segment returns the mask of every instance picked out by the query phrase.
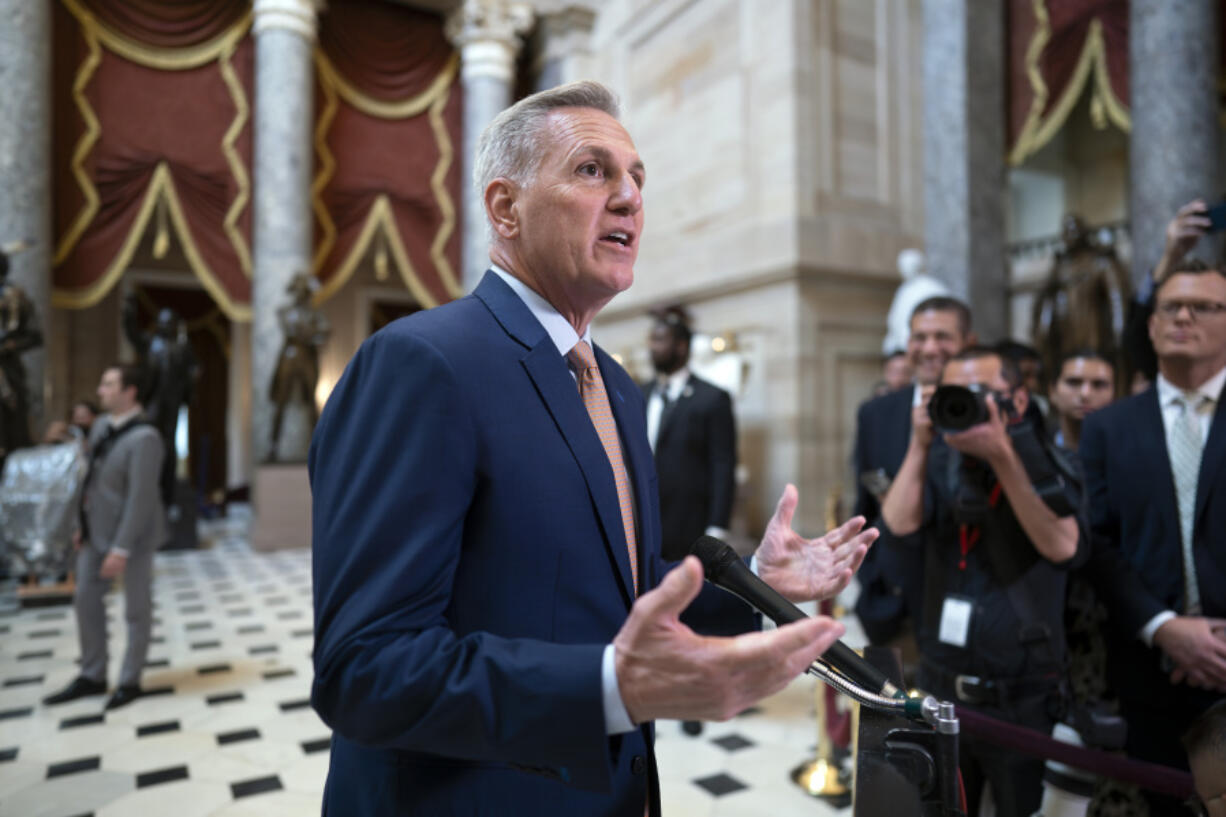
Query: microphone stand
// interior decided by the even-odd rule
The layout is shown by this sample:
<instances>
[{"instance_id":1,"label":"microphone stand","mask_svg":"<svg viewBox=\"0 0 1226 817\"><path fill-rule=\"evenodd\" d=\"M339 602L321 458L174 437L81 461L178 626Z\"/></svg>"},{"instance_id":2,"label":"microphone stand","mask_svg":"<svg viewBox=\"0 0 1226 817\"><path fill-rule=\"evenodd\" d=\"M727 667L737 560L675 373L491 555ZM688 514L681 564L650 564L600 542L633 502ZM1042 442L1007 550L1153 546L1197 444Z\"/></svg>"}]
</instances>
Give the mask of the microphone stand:
<instances>
[{"instance_id":1,"label":"microphone stand","mask_svg":"<svg viewBox=\"0 0 1226 817\"><path fill-rule=\"evenodd\" d=\"M807 672L864 706L893 714L924 725L924 728L896 728L889 731L884 742L886 758L895 769L914 785L919 793L924 817L965 817L958 779L958 747L959 723L953 703L939 701L931 695L921 698L887 697L862 688L819 659L808 668Z\"/></svg>"}]
</instances>

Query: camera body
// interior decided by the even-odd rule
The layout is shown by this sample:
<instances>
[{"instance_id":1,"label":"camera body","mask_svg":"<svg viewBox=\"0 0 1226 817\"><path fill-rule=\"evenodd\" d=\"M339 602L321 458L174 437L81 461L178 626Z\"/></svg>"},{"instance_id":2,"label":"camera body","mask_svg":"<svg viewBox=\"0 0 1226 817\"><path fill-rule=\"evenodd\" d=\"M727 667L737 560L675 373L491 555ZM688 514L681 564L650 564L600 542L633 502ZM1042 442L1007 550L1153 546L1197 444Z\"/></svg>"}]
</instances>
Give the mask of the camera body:
<instances>
[{"instance_id":1,"label":"camera body","mask_svg":"<svg viewBox=\"0 0 1226 817\"><path fill-rule=\"evenodd\" d=\"M1013 413L1013 403L1008 399L979 384L969 386L951 385L940 385L933 394L928 405L928 412L935 428L942 433L957 433L989 420L987 400L994 400L1003 416L1010 417Z\"/></svg>"}]
</instances>

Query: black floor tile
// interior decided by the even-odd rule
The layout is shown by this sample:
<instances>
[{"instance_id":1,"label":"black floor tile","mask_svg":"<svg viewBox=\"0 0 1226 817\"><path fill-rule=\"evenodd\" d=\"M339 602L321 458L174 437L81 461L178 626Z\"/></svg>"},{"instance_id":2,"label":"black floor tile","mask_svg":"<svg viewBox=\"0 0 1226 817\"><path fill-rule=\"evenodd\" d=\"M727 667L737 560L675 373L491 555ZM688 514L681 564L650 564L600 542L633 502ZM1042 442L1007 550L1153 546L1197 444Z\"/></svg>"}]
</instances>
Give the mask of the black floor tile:
<instances>
[{"instance_id":1,"label":"black floor tile","mask_svg":"<svg viewBox=\"0 0 1226 817\"><path fill-rule=\"evenodd\" d=\"M238 602L243 600L243 595L240 593L231 593L229 594L224 594L219 596L219 601L224 604Z\"/></svg>"},{"instance_id":2,"label":"black floor tile","mask_svg":"<svg viewBox=\"0 0 1226 817\"><path fill-rule=\"evenodd\" d=\"M265 680L270 680L294 676L296 673L294 669L290 668L279 668L281 669L270 670L263 673L261 677Z\"/></svg>"},{"instance_id":3,"label":"black floor tile","mask_svg":"<svg viewBox=\"0 0 1226 817\"><path fill-rule=\"evenodd\" d=\"M189 777L188 766L181 765L137 774L136 779L136 787L141 788L185 779Z\"/></svg>"},{"instance_id":4,"label":"black floor tile","mask_svg":"<svg viewBox=\"0 0 1226 817\"><path fill-rule=\"evenodd\" d=\"M264 625L256 624L254 625L245 625L238 628L236 633L245 635L246 634L261 633L265 631Z\"/></svg>"},{"instance_id":5,"label":"black floor tile","mask_svg":"<svg viewBox=\"0 0 1226 817\"><path fill-rule=\"evenodd\" d=\"M760 714L764 711L759 707L751 706L737 714L737 717L746 717Z\"/></svg>"},{"instance_id":6,"label":"black floor tile","mask_svg":"<svg viewBox=\"0 0 1226 817\"><path fill-rule=\"evenodd\" d=\"M179 612L184 615L204 613L206 608L205 605L187 605L179 608Z\"/></svg>"},{"instance_id":7,"label":"black floor tile","mask_svg":"<svg viewBox=\"0 0 1226 817\"><path fill-rule=\"evenodd\" d=\"M239 617L252 615L253 610L249 607L245 607L243 608L235 608L227 611L227 615L231 617Z\"/></svg>"},{"instance_id":8,"label":"black floor tile","mask_svg":"<svg viewBox=\"0 0 1226 817\"><path fill-rule=\"evenodd\" d=\"M259 739L261 735L258 729L250 728L251 729L238 730L225 733L221 733L216 736L219 745L225 745L255 739Z\"/></svg>"},{"instance_id":9,"label":"black floor tile","mask_svg":"<svg viewBox=\"0 0 1226 817\"><path fill-rule=\"evenodd\" d=\"M304 629L297 629L292 631L291 635L296 638L301 637L307 637L313 635L313 628L306 628Z\"/></svg>"},{"instance_id":10,"label":"black floor tile","mask_svg":"<svg viewBox=\"0 0 1226 817\"><path fill-rule=\"evenodd\" d=\"M726 736L711 740L712 743L730 752L736 751L740 749L751 747L755 745L753 741L747 739L738 734L731 734Z\"/></svg>"},{"instance_id":11,"label":"black floor tile","mask_svg":"<svg viewBox=\"0 0 1226 817\"><path fill-rule=\"evenodd\" d=\"M44 680L45 676L40 675L36 676L27 676L11 678L4 681L3 686L6 688L29 685L41 684Z\"/></svg>"},{"instance_id":12,"label":"black floor tile","mask_svg":"<svg viewBox=\"0 0 1226 817\"><path fill-rule=\"evenodd\" d=\"M92 756L49 765L47 772L47 779L83 772L96 770L100 768L100 756Z\"/></svg>"},{"instance_id":13,"label":"black floor tile","mask_svg":"<svg viewBox=\"0 0 1226 817\"><path fill-rule=\"evenodd\" d=\"M43 650L41 651L32 651L19 653L17 656L17 660L32 660L50 658L54 655L52 650Z\"/></svg>"},{"instance_id":14,"label":"black floor tile","mask_svg":"<svg viewBox=\"0 0 1226 817\"><path fill-rule=\"evenodd\" d=\"M694 780L695 784L714 796L719 797L748 788L744 783L725 773L721 773L711 776Z\"/></svg>"},{"instance_id":15,"label":"black floor tile","mask_svg":"<svg viewBox=\"0 0 1226 817\"><path fill-rule=\"evenodd\" d=\"M62 636L62 631L59 629L49 629L47 630L41 630L31 631L28 635L29 638L34 639L56 637Z\"/></svg>"},{"instance_id":16,"label":"black floor tile","mask_svg":"<svg viewBox=\"0 0 1226 817\"><path fill-rule=\"evenodd\" d=\"M141 692L141 697L147 697L169 695L174 695L174 687L171 685L164 685L162 686L143 688Z\"/></svg>"},{"instance_id":17,"label":"black floor tile","mask_svg":"<svg viewBox=\"0 0 1226 817\"><path fill-rule=\"evenodd\" d=\"M205 640L207 641L194 642L189 645L192 650L215 649L221 647L221 642L218 640Z\"/></svg>"},{"instance_id":18,"label":"black floor tile","mask_svg":"<svg viewBox=\"0 0 1226 817\"><path fill-rule=\"evenodd\" d=\"M257 655L275 653L279 651L278 645L273 644L271 645L265 645L253 646L248 649L249 655Z\"/></svg>"},{"instance_id":19,"label":"black floor tile","mask_svg":"<svg viewBox=\"0 0 1226 817\"><path fill-rule=\"evenodd\" d=\"M303 612L299 610L288 610L277 613L278 620L291 620L303 617Z\"/></svg>"},{"instance_id":20,"label":"black floor tile","mask_svg":"<svg viewBox=\"0 0 1226 817\"><path fill-rule=\"evenodd\" d=\"M175 594L176 600L183 601L195 601L200 599L200 594L196 591L183 591Z\"/></svg>"},{"instance_id":21,"label":"black floor tile","mask_svg":"<svg viewBox=\"0 0 1226 817\"><path fill-rule=\"evenodd\" d=\"M6 762L15 760L17 758L19 751L19 747L12 747L0 750L0 762Z\"/></svg>"},{"instance_id":22,"label":"black floor tile","mask_svg":"<svg viewBox=\"0 0 1226 817\"><path fill-rule=\"evenodd\" d=\"M168 667L170 663L168 659L155 659L146 661L145 668L161 668Z\"/></svg>"},{"instance_id":23,"label":"black floor tile","mask_svg":"<svg viewBox=\"0 0 1226 817\"><path fill-rule=\"evenodd\" d=\"M193 622L188 622L185 626L186 631L196 631L206 629L211 629L214 624L210 621L197 621Z\"/></svg>"},{"instance_id":24,"label":"black floor tile","mask_svg":"<svg viewBox=\"0 0 1226 817\"><path fill-rule=\"evenodd\" d=\"M230 693L220 693L206 697L206 703L211 706L232 702L245 700L244 692L232 692Z\"/></svg>"},{"instance_id":25,"label":"black floor tile","mask_svg":"<svg viewBox=\"0 0 1226 817\"><path fill-rule=\"evenodd\" d=\"M19 708L0 710L0 720L12 719L30 716L34 712L32 707Z\"/></svg>"},{"instance_id":26,"label":"black floor tile","mask_svg":"<svg viewBox=\"0 0 1226 817\"><path fill-rule=\"evenodd\" d=\"M177 720L142 725L137 727L136 734L138 738L180 730L180 724Z\"/></svg>"},{"instance_id":27,"label":"black floor tile","mask_svg":"<svg viewBox=\"0 0 1226 817\"><path fill-rule=\"evenodd\" d=\"M104 723L105 718L103 712L98 714L86 715L65 719L60 722L59 729L63 730Z\"/></svg>"},{"instance_id":28,"label":"black floor tile","mask_svg":"<svg viewBox=\"0 0 1226 817\"><path fill-rule=\"evenodd\" d=\"M330 736L320 739L301 742L301 745L305 753L310 754L318 752L330 750L331 740Z\"/></svg>"},{"instance_id":29,"label":"black floor tile","mask_svg":"<svg viewBox=\"0 0 1226 817\"><path fill-rule=\"evenodd\" d=\"M286 701L279 704L281 711L286 712L309 707L310 703L309 699L300 699L298 700Z\"/></svg>"},{"instance_id":30,"label":"black floor tile","mask_svg":"<svg viewBox=\"0 0 1226 817\"><path fill-rule=\"evenodd\" d=\"M277 775L233 783L231 785L232 794L235 799L282 789L282 784Z\"/></svg>"},{"instance_id":31,"label":"black floor tile","mask_svg":"<svg viewBox=\"0 0 1226 817\"><path fill-rule=\"evenodd\" d=\"M221 663L198 667L197 673L201 675L213 674L223 672L228 672L232 671L232 666L227 663Z\"/></svg>"},{"instance_id":32,"label":"black floor tile","mask_svg":"<svg viewBox=\"0 0 1226 817\"><path fill-rule=\"evenodd\" d=\"M162 644L166 643L165 637L161 635L153 635L150 639L150 644Z\"/></svg>"},{"instance_id":33,"label":"black floor tile","mask_svg":"<svg viewBox=\"0 0 1226 817\"><path fill-rule=\"evenodd\" d=\"M50 611L48 612L43 612L36 615L36 620L44 621L49 620L64 620L67 616L67 611Z\"/></svg>"},{"instance_id":34,"label":"black floor tile","mask_svg":"<svg viewBox=\"0 0 1226 817\"><path fill-rule=\"evenodd\" d=\"M265 598L264 603L268 606L276 606L283 605L289 602L289 598L285 596L274 596Z\"/></svg>"}]
</instances>

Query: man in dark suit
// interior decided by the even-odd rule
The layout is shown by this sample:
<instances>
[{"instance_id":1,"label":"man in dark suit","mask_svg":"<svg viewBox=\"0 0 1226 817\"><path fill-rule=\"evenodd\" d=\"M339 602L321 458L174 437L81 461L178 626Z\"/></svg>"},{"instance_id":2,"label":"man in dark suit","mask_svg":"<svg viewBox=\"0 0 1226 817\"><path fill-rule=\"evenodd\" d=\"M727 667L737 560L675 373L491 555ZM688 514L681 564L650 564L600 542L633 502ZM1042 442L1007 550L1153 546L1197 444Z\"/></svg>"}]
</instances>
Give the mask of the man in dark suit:
<instances>
[{"instance_id":1,"label":"man in dark suit","mask_svg":"<svg viewBox=\"0 0 1226 817\"><path fill-rule=\"evenodd\" d=\"M108 710L130 703L140 696L139 683L149 648L152 624L152 567L155 551L165 539L165 513L159 497L159 474L164 454L162 441L156 428L144 421L138 395L141 374L137 367L118 365L105 370L98 389L99 400L108 417L93 424L89 440L90 463L81 501L81 528L74 537L77 553L74 600L81 650L81 675L61 691L44 699L45 704L55 704L105 692L108 660L106 614L103 599L117 577L124 578L125 616L128 627L128 644L117 688L105 705Z\"/></svg>"},{"instance_id":2,"label":"man in dark suit","mask_svg":"<svg viewBox=\"0 0 1226 817\"><path fill-rule=\"evenodd\" d=\"M1194 260L1179 262L1156 287L1149 331L1158 359L1158 379L1148 390L1089 415L1084 422L1079 450L1085 469L1094 544L1093 567L1117 632L1109 653L1111 676L1128 723L1128 753L1147 760L1187 768L1178 737L1193 719L1226 691L1226 505L1226 409L1222 400L1226 369L1226 274ZM1175 812L1179 804L1154 797L1155 813Z\"/></svg>"},{"instance_id":3,"label":"man in dark suit","mask_svg":"<svg viewBox=\"0 0 1226 817\"><path fill-rule=\"evenodd\" d=\"M492 268L471 296L394 322L363 344L329 398L313 438L311 456L316 634L312 704L334 731L324 805L325 814L567 814L640 816L660 813L651 724L656 717L724 719L789 682L843 631L837 623L819 616L777 629L724 638L701 637L677 620L703 585L700 564L691 556L664 576L656 487L639 388L607 354L591 344L590 322L606 303L630 285L643 223L644 166L616 115L616 101L603 86L584 81L530 96L498 115L480 138L474 174L490 223ZM789 486L756 554L760 576L790 598L828 596L846 584L875 535L857 519L820 539L806 540L790 530L797 492Z\"/></svg>"},{"instance_id":4,"label":"man in dark suit","mask_svg":"<svg viewBox=\"0 0 1226 817\"><path fill-rule=\"evenodd\" d=\"M721 539L727 536L735 489L736 433L730 395L722 389L690 373L689 366L691 331L685 313L672 307L660 314L649 336L650 355L658 377L643 385L648 438L654 454L659 484L663 558L673 562L684 558L693 542L704 533Z\"/></svg>"},{"instance_id":5,"label":"man in dark suit","mask_svg":"<svg viewBox=\"0 0 1226 817\"><path fill-rule=\"evenodd\" d=\"M907 355L916 379L914 385L867 401L858 410L853 465L856 482L856 499L853 513L865 517L871 525L880 527L880 500L899 470L910 442L912 406L928 399L948 361L974 342L970 311L965 304L954 298L939 295L917 304L911 316ZM870 551L858 575L861 588L855 610L872 644L883 644L899 634L908 615L917 615L922 603L922 549L917 541L901 542L886 538Z\"/></svg>"}]
</instances>

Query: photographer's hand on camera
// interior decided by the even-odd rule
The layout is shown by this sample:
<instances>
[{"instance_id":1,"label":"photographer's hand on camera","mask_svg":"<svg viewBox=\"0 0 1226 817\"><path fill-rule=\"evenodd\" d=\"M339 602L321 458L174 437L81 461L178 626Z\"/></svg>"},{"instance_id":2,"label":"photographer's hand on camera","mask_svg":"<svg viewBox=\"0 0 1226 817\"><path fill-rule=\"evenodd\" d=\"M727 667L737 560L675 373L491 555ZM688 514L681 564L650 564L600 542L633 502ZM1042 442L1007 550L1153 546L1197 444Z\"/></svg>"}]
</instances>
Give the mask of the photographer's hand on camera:
<instances>
[{"instance_id":1,"label":"photographer's hand on camera","mask_svg":"<svg viewBox=\"0 0 1226 817\"><path fill-rule=\"evenodd\" d=\"M1187 203L1178 210L1175 216L1168 224L1166 230L1166 242L1163 254L1153 272L1154 281L1161 281L1172 266L1186 256L1202 235L1208 231L1211 225L1207 215L1208 208L1204 200L1198 198Z\"/></svg>"},{"instance_id":2,"label":"photographer's hand on camera","mask_svg":"<svg viewBox=\"0 0 1226 817\"><path fill-rule=\"evenodd\" d=\"M1226 620L1192 616L1176 616L1161 625L1154 634L1153 641L1176 664L1170 678L1173 685L1184 682L1192 686L1226 693Z\"/></svg>"},{"instance_id":3,"label":"photographer's hand on camera","mask_svg":"<svg viewBox=\"0 0 1226 817\"><path fill-rule=\"evenodd\" d=\"M912 427L910 440L905 457L888 491L881 501L882 522L894 536L904 536L915 532L921 526L923 518L923 490L928 452L935 435L935 431L928 409L929 402L935 390L936 385L923 385L920 391L920 400L912 409Z\"/></svg>"},{"instance_id":4,"label":"photographer's hand on camera","mask_svg":"<svg viewBox=\"0 0 1226 817\"><path fill-rule=\"evenodd\" d=\"M1006 429L1005 421L995 400L988 399L985 403L990 419L961 432L944 434L943 438L950 447L962 453L985 461L995 470L1009 458L1016 457Z\"/></svg>"}]
</instances>

